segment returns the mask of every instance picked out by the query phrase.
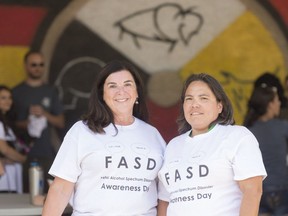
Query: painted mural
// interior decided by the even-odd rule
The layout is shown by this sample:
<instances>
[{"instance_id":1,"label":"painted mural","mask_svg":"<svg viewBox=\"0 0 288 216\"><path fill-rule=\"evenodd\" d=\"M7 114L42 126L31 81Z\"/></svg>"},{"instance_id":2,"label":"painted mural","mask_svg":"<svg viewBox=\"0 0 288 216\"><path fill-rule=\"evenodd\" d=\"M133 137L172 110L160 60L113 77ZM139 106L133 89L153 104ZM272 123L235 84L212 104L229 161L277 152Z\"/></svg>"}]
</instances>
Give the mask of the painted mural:
<instances>
[{"instance_id":1,"label":"painted mural","mask_svg":"<svg viewBox=\"0 0 288 216\"><path fill-rule=\"evenodd\" d=\"M150 112L151 123L159 129L167 142L177 134L177 126L175 122L178 112L181 87L183 80L192 73L206 72L216 77L222 84L233 104L236 123L241 124L246 111L246 104L251 92L253 82L258 76L267 71L274 73L283 81L287 74L288 53L287 49L288 33L288 2L284 0L257 1L243 0L175 0L171 1L163 0L146 1L142 0L75 0L71 1L43 0L34 0L10 1L0 0L0 83L4 83L12 87L24 79L25 75L22 65L22 59L24 54L30 47L41 50L44 54L47 62L46 67L46 80L57 87L65 108L66 124L66 130L81 116L86 109L91 87L101 67L107 62L113 59L123 59L132 62L138 69L147 86L147 100Z\"/></svg>"}]
</instances>

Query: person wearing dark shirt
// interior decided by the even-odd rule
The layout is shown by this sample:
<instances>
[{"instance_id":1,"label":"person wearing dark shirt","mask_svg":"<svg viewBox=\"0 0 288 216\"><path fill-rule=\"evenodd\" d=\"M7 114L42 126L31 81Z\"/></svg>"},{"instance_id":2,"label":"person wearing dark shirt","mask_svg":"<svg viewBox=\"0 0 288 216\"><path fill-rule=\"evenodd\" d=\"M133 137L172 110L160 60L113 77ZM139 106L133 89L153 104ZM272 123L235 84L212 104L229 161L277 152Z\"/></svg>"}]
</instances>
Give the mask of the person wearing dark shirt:
<instances>
[{"instance_id":1,"label":"person wearing dark shirt","mask_svg":"<svg viewBox=\"0 0 288 216\"><path fill-rule=\"evenodd\" d=\"M254 134L258 141L260 149L262 153L263 160L268 176L263 183L263 193L259 209L260 215L288 215L288 209L287 190L288 186L287 181L288 177L286 161L287 150L288 128L288 121L278 118L280 111L281 104L276 87L271 87L264 83L260 85L254 89L248 103L248 110L243 124Z\"/></svg>"},{"instance_id":2,"label":"person wearing dark shirt","mask_svg":"<svg viewBox=\"0 0 288 216\"><path fill-rule=\"evenodd\" d=\"M24 140L29 146L28 159L23 168L24 184L24 192L29 192L28 175L28 170L30 162L36 159L44 169L45 180L48 178L48 171L54 159L56 154L51 135L52 127L60 128L64 128L64 118L62 105L58 97L56 89L44 82L43 78L45 65L43 56L40 52L34 51L29 51L24 58L24 63L27 75L27 79L13 88L13 96L16 114L17 114L17 120L16 124ZM44 186L44 191L48 192L48 185L46 180Z\"/></svg>"}]
</instances>

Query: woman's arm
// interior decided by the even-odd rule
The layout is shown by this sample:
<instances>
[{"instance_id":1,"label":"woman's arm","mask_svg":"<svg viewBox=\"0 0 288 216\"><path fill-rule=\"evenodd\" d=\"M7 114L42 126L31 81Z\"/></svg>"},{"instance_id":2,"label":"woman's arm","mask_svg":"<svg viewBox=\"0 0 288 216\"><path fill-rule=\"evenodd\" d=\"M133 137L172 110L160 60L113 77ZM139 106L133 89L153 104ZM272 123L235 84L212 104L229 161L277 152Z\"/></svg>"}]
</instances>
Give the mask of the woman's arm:
<instances>
[{"instance_id":1,"label":"woman's arm","mask_svg":"<svg viewBox=\"0 0 288 216\"><path fill-rule=\"evenodd\" d=\"M53 182L49 188L48 194L43 208L42 216L61 216L67 205L73 191L74 187L75 184L66 180L62 179L56 176Z\"/></svg>"},{"instance_id":2,"label":"woman's arm","mask_svg":"<svg viewBox=\"0 0 288 216\"><path fill-rule=\"evenodd\" d=\"M162 200L158 200L157 215L158 216L166 216L168 204L170 203L167 202Z\"/></svg>"},{"instance_id":3,"label":"woman's arm","mask_svg":"<svg viewBox=\"0 0 288 216\"><path fill-rule=\"evenodd\" d=\"M261 176L258 176L250 178L244 180L238 181L239 187L243 194L243 196L240 209L240 216L258 216L259 206L260 201L262 193L262 185L263 177Z\"/></svg>"},{"instance_id":4,"label":"woman's arm","mask_svg":"<svg viewBox=\"0 0 288 216\"><path fill-rule=\"evenodd\" d=\"M6 141L2 140L0 140L0 152L7 158L13 161L17 162L21 162L21 163L25 162L26 158L27 157L21 154L11 147L10 147Z\"/></svg>"},{"instance_id":5,"label":"woman's arm","mask_svg":"<svg viewBox=\"0 0 288 216\"><path fill-rule=\"evenodd\" d=\"M0 158L0 179L1 177L5 172L4 171L4 167L2 162Z\"/></svg>"}]
</instances>

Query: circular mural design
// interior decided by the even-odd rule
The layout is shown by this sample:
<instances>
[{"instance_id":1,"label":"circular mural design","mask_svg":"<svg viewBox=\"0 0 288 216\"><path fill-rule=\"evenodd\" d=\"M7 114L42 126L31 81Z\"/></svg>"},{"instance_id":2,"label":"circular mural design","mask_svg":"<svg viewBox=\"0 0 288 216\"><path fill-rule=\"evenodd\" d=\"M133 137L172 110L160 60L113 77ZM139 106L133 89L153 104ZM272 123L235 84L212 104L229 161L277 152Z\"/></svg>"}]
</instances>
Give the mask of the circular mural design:
<instances>
[{"instance_id":1,"label":"circular mural design","mask_svg":"<svg viewBox=\"0 0 288 216\"><path fill-rule=\"evenodd\" d=\"M246 103L251 91L252 82L258 76L266 71L270 71L283 80L286 75L287 49L287 29L288 17L285 12L288 7L287 1L218 0L196 1L181 0L169 2L162 0L149 1L141 0L137 1L129 0L120 1L112 0L85 0L81 1L68 1L58 8L57 12L40 7L34 8L34 24L29 36L25 43L19 41L12 46L1 46L0 51L0 60L10 66L0 68L7 80L9 76L7 70L16 71L14 81L7 81L12 86L24 77L22 66L22 57L30 44L35 48L41 48L47 60L47 80L58 87L65 106L65 111L68 122L67 129L75 122L86 109L92 81L102 65L88 60L81 61L74 65L81 58L93 59L103 63L115 59L122 59L130 61L137 67L147 86L147 100L150 112L151 123L157 127L167 141L177 134L177 126L175 122L178 113L181 84L187 76L193 73L206 72L216 77L222 84L232 101L235 111L236 122L240 124L246 111ZM0 7L1 16L7 15L8 7ZM15 60L20 64L11 69ZM63 71L69 71L70 76L63 75ZM123 3L130 6L123 8Z\"/></svg>"}]
</instances>

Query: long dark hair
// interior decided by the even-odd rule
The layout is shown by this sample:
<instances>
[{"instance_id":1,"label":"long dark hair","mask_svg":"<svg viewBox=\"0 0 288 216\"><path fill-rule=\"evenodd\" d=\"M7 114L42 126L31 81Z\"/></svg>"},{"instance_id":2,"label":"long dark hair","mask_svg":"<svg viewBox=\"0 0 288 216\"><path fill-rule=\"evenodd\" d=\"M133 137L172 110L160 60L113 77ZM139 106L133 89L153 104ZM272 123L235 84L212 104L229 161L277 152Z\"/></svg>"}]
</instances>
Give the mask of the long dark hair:
<instances>
[{"instance_id":1,"label":"long dark hair","mask_svg":"<svg viewBox=\"0 0 288 216\"><path fill-rule=\"evenodd\" d=\"M270 102L272 102L277 94L277 88L275 87L270 87L263 83L262 86L256 87L253 91L248 102L247 112L245 117L243 125L247 127L249 127L253 125L259 118L267 112L267 109Z\"/></svg>"},{"instance_id":2,"label":"long dark hair","mask_svg":"<svg viewBox=\"0 0 288 216\"><path fill-rule=\"evenodd\" d=\"M185 82L182 90L181 99L182 107L181 105L179 116L177 120L178 126L178 130L179 134L182 134L190 130L191 130L191 126L186 120L184 114L183 104L184 102L186 91L190 84L195 81L201 81L207 84L215 96L217 101L222 103L223 107L223 109L216 120L209 125L212 125L218 123L222 125L227 125L234 124L235 122L233 116L233 108L231 103L229 99L221 85L216 79L209 75L205 73L201 73L199 74L193 74L189 76Z\"/></svg>"},{"instance_id":3,"label":"long dark hair","mask_svg":"<svg viewBox=\"0 0 288 216\"><path fill-rule=\"evenodd\" d=\"M264 85L263 84L270 88L275 87L276 87L278 96L281 103L281 108L284 108L288 106L287 97L286 99L284 89L280 80L276 75L270 72L266 72L262 74L255 80L254 84L254 88L260 87Z\"/></svg>"},{"instance_id":4,"label":"long dark hair","mask_svg":"<svg viewBox=\"0 0 288 216\"><path fill-rule=\"evenodd\" d=\"M8 130L13 127L14 129L14 125L12 123L15 116L14 112L12 110L12 105L9 111L8 111L4 114L2 110L0 110L0 120L3 124L5 134L7 135L9 134ZM5 85L0 85L0 92L2 91L6 91L10 92L10 93L12 97L12 93L10 88Z\"/></svg>"},{"instance_id":5,"label":"long dark hair","mask_svg":"<svg viewBox=\"0 0 288 216\"><path fill-rule=\"evenodd\" d=\"M138 99L138 104L134 105L133 110L133 116L134 116L146 122L148 121L148 112L146 104L145 96L144 91L144 86L141 78L135 67L131 64L125 61L115 60L105 65L97 76L96 81L92 89L91 95L89 100L89 104L87 113L82 117L83 122L88 125L89 129L90 129L94 132L99 133L105 133L103 128L107 126L111 123L113 124L116 130L116 134L118 132L114 122L114 118L113 114L111 110L103 100L104 86L105 81L110 74L121 71L122 70L126 70L130 72L133 77L137 87Z\"/></svg>"}]
</instances>

